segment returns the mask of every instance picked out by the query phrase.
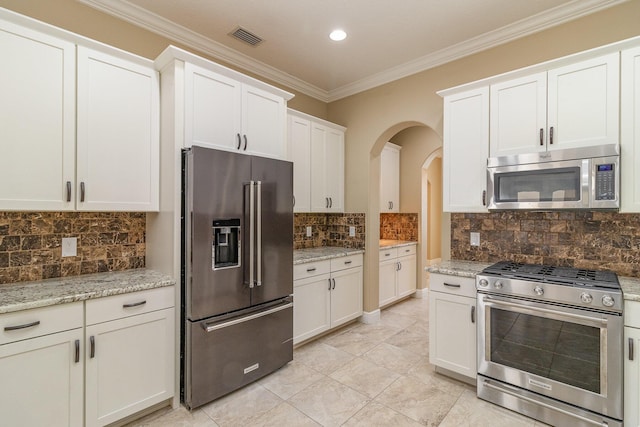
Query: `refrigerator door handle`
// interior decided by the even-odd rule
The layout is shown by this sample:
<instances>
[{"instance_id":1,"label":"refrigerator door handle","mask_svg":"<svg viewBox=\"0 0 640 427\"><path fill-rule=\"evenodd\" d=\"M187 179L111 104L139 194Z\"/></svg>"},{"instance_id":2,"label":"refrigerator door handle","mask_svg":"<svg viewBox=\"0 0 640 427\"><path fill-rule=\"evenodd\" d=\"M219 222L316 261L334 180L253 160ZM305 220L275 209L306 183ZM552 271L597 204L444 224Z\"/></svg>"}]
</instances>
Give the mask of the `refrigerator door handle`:
<instances>
[{"instance_id":1,"label":"refrigerator door handle","mask_svg":"<svg viewBox=\"0 0 640 427\"><path fill-rule=\"evenodd\" d=\"M210 324L204 323L202 324L203 328L206 332L210 332L221 329L241 323L259 318L293 307L293 302L288 302L288 303L257 313L251 315L238 318L224 322L220 323Z\"/></svg>"},{"instance_id":2,"label":"refrigerator door handle","mask_svg":"<svg viewBox=\"0 0 640 427\"><path fill-rule=\"evenodd\" d=\"M249 288L254 288L254 244L255 232L254 228L255 216L255 209L254 202L255 204L254 186L255 182L250 180L249 185L249 209L250 213L249 224Z\"/></svg>"},{"instance_id":3,"label":"refrigerator door handle","mask_svg":"<svg viewBox=\"0 0 640 427\"><path fill-rule=\"evenodd\" d=\"M261 196L261 181L257 181L256 186L257 190L256 195L256 248L257 255L256 262L256 285L261 287L262 283L261 267L262 261L262 219Z\"/></svg>"}]
</instances>

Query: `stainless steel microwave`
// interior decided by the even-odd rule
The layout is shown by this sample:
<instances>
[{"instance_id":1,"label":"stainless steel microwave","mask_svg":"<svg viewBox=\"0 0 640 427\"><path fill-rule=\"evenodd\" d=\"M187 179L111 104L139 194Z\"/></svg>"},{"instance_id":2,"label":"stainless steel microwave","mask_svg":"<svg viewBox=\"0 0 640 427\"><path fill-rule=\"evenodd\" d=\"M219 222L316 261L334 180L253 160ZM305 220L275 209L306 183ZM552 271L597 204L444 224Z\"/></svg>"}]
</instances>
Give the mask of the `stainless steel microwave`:
<instances>
[{"instance_id":1,"label":"stainless steel microwave","mask_svg":"<svg viewBox=\"0 0 640 427\"><path fill-rule=\"evenodd\" d=\"M620 208L620 193L619 153L617 146L603 146L579 150L562 150L525 155L490 158L488 162L487 181L488 209L493 210L521 209L526 210L586 209L602 209L615 210Z\"/></svg>"}]
</instances>

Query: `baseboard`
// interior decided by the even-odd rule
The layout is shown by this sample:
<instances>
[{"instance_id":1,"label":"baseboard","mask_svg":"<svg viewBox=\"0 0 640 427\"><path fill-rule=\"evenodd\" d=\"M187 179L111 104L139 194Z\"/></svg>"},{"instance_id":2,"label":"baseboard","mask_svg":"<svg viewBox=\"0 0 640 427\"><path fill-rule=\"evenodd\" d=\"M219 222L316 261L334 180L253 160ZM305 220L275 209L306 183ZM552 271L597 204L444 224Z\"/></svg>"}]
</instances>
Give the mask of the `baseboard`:
<instances>
[{"instance_id":1,"label":"baseboard","mask_svg":"<svg viewBox=\"0 0 640 427\"><path fill-rule=\"evenodd\" d=\"M363 313L359 320L363 323L366 324L373 324L379 321L381 316L381 314L380 309L377 309L371 312L363 312Z\"/></svg>"},{"instance_id":2,"label":"baseboard","mask_svg":"<svg viewBox=\"0 0 640 427\"><path fill-rule=\"evenodd\" d=\"M428 297L429 289L427 288L423 288L421 289L416 289L416 292L411 296L414 298L423 299Z\"/></svg>"}]
</instances>

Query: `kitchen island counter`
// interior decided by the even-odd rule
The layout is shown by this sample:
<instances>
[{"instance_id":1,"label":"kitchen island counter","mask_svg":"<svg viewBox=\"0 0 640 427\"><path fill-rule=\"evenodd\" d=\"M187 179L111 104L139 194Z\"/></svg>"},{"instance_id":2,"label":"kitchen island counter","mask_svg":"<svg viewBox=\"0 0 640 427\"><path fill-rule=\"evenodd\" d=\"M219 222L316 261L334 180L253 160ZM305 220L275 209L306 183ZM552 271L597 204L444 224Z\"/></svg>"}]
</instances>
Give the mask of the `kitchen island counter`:
<instances>
[{"instance_id":1,"label":"kitchen island counter","mask_svg":"<svg viewBox=\"0 0 640 427\"><path fill-rule=\"evenodd\" d=\"M150 269L134 269L121 271L92 274L3 285L0 289L0 314L92 299L175 285L175 281L169 276Z\"/></svg>"}]
</instances>

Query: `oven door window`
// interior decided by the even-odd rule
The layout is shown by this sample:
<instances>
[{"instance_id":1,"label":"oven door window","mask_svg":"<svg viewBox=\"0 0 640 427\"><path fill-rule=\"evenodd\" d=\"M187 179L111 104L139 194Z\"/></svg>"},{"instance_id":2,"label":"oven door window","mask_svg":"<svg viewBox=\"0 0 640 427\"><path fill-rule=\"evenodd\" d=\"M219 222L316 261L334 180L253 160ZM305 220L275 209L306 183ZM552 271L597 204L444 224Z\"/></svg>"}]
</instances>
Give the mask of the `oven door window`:
<instances>
[{"instance_id":1,"label":"oven door window","mask_svg":"<svg viewBox=\"0 0 640 427\"><path fill-rule=\"evenodd\" d=\"M544 202L567 201L580 201L580 167L557 168L515 172L503 172L495 175L495 188L496 202Z\"/></svg>"},{"instance_id":2,"label":"oven door window","mask_svg":"<svg viewBox=\"0 0 640 427\"><path fill-rule=\"evenodd\" d=\"M490 358L492 362L524 371L599 394L601 390L601 332L600 328L510 311L492 308L490 314Z\"/></svg>"}]
</instances>

